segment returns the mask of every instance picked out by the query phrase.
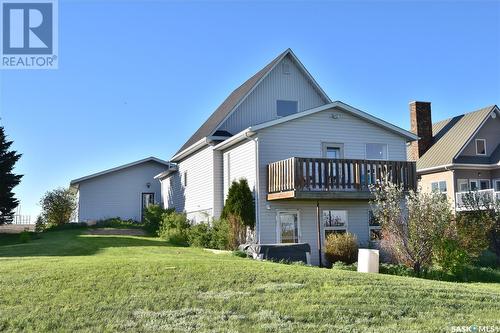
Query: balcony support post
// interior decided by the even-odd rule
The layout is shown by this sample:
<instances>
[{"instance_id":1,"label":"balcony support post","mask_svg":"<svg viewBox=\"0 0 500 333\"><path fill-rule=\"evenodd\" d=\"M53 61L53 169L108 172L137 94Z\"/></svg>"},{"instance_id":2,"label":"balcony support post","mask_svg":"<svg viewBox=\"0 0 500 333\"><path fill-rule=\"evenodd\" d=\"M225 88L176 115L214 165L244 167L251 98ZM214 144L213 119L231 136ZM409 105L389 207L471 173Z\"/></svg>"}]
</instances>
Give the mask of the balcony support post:
<instances>
[{"instance_id":1,"label":"balcony support post","mask_svg":"<svg viewBox=\"0 0 500 333\"><path fill-rule=\"evenodd\" d=\"M318 245L319 263L319 267L323 267L322 262L322 254L321 227L320 214L320 210L319 201L317 201L316 207L316 211L317 217L316 215L317 221L318 241Z\"/></svg>"}]
</instances>

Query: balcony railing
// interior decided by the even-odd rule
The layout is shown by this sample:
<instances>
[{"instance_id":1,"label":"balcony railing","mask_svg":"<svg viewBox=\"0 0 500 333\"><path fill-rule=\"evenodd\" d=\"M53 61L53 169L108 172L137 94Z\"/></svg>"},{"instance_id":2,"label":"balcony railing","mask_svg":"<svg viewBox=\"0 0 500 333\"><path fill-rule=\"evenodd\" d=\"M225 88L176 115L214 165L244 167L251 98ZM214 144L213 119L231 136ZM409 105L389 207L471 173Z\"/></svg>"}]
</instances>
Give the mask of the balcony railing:
<instances>
[{"instance_id":1,"label":"balcony railing","mask_svg":"<svg viewBox=\"0 0 500 333\"><path fill-rule=\"evenodd\" d=\"M489 209L493 208L492 203L495 201L500 201L500 191L496 191L493 189L487 189L483 190L479 190L467 192L457 192L455 201L457 211L463 211L472 210L477 208L480 209Z\"/></svg>"},{"instance_id":2,"label":"balcony railing","mask_svg":"<svg viewBox=\"0 0 500 333\"><path fill-rule=\"evenodd\" d=\"M369 197L369 185L387 181L403 186L405 190L416 189L416 162L346 159L306 158L293 157L288 159L270 163L268 167L268 200L291 198L358 198L363 199Z\"/></svg>"}]
</instances>

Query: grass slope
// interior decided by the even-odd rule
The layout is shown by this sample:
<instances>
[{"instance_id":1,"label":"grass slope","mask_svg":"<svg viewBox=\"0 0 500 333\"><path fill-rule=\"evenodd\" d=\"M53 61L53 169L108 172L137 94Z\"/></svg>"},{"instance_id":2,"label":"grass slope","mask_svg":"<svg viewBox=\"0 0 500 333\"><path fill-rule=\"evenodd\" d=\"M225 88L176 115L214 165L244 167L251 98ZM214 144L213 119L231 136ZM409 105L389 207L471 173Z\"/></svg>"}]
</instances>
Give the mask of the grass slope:
<instances>
[{"instance_id":1,"label":"grass slope","mask_svg":"<svg viewBox=\"0 0 500 333\"><path fill-rule=\"evenodd\" d=\"M162 331L187 332L191 331L272 332L280 331L343 332L369 331L374 332L450 332L451 326L468 325L500 326L500 284L461 284L391 276L359 274L355 272L341 271L255 261L235 257L229 254L213 254L200 249L171 247L156 238L124 236L102 236L84 235L81 230L45 233L42 238L25 244L0 243L0 331L23 331L153 332Z\"/></svg>"}]
</instances>

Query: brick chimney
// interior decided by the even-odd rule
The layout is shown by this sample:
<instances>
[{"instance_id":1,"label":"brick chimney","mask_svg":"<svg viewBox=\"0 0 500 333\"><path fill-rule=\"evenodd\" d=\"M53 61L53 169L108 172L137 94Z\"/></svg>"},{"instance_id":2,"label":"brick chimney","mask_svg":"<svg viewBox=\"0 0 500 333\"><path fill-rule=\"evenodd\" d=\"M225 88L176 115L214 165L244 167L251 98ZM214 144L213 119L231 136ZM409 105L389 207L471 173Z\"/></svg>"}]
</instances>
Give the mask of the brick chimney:
<instances>
[{"instance_id":1,"label":"brick chimney","mask_svg":"<svg viewBox=\"0 0 500 333\"><path fill-rule=\"evenodd\" d=\"M411 126L411 131L420 137L419 142L412 142L409 148L409 156L411 160L416 160L422 156L433 144L432 122L431 111L431 103L429 102L414 101L409 103Z\"/></svg>"}]
</instances>

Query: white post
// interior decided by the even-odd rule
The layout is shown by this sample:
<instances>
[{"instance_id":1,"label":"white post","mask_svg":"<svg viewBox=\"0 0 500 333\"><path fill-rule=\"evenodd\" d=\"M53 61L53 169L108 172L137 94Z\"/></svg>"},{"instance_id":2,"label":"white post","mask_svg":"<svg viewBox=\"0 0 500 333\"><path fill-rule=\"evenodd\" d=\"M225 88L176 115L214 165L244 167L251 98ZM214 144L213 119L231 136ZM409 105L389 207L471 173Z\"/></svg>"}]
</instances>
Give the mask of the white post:
<instances>
[{"instance_id":1,"label":"white post","mask_svg":"<svg viewBox=\"0 0 500 333\"><path fill-rule=\"evenodd\" d=\"M358 249L358 262L357 271L365 273L379 273L379 250L367 249Z\"/></svg>"}]
</instances>

